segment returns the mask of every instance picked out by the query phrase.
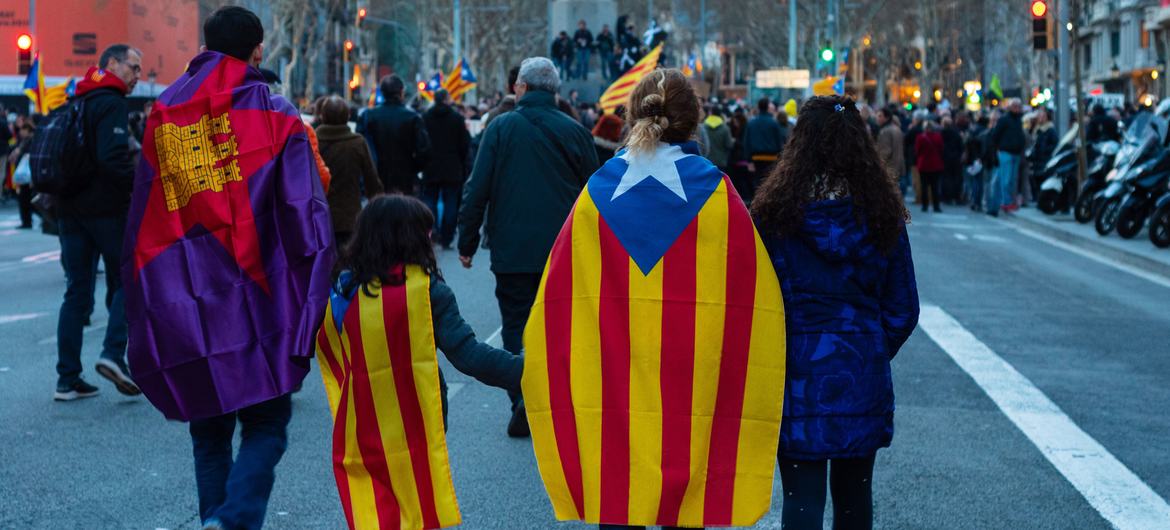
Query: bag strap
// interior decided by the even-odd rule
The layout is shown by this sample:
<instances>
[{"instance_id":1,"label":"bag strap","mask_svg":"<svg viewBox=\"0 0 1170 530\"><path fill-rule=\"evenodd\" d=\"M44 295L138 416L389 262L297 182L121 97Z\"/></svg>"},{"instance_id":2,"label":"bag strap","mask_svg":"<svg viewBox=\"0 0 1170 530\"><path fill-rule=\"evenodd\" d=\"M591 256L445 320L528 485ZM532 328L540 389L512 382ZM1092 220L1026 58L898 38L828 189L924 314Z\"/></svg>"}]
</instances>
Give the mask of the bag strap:
<instances>
[{"instance_id":1,"label":"bag strap","mask_svg":"<svg viewBox=\"0 0 1170 530\"><path fill-rule=\"evenodd\" d=\"M576 164L562 143L557 140L557 136L540 120L532 119L522 111L526 109L517 109L516 113L523 117L526 121L538 128L545 135L547 140L555 146L570 168L577 180L580 180L580 172Z\"/></svg>"}]
</instances>

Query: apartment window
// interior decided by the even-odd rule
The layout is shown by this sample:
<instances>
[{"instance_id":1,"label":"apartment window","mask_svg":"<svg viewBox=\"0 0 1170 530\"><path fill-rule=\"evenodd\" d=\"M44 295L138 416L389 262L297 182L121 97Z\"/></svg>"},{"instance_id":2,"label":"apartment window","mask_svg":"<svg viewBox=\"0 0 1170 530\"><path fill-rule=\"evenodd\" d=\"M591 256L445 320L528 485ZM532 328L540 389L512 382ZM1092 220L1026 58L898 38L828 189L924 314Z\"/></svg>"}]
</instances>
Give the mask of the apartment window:
<instances>
[{"instance_id":1,"label":"apartment window","mask_svg":"<svg viewBox=\"0 0 1170 530\"><path fill-rule=\"evenodd\" d=\"M1121 40L1120 35L1120 31L1111 31L1110 38L1111 56L1115 57L1120 54L1120 46Z\"/></svg>"},{"instance_id":2,"label":"apartment window","mask_svg":"<svg viewBox=\"0 0 1170 530\"><path fill-rule=\"evenodd\" d=\"M1082 67L1086 70L1090 70L1092 63L1092 48L1090 43L1086 43L1083 47L1083 50L1081 55L1082 59Z\"/></svg>"}]
</instances>

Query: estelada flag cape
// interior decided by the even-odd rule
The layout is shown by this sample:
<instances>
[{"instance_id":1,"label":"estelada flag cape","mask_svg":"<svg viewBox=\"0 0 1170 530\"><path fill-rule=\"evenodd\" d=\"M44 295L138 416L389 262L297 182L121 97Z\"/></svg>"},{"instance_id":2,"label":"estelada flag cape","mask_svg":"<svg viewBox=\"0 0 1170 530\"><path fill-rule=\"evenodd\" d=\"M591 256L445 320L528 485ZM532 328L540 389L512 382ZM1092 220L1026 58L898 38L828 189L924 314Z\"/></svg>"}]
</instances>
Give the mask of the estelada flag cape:
<instances>
[{"instance_id":1,"label":"estelada flag cape","mask_svg":"<svg viewBox=\"0 0 1170 530\"><path fill-rule=\"evenodd\" d=\"M554 244L525 331L526 362L522 382L537 464L558 519L622 525L737 526L754 524L769 509L782 408L785 361L784 315L778 279L745 207L725 175L698 153L695 143L661 145L653 154L620 153L593 174Z\"/></svg>"},{"instance_id":2,"label":"estelada flag cape","mask_svg":"<svg viewBox=\"0 0 1170 530\"><path fill-rule=\"evenodd\" d=\"M286 99L271 95L261 73L242 61L214 52L203 52L192 60L186 72L160 96L147 120L141 159L136 172L122 261L130 368L135 380L152 403L169 419L190 420L220 415L288 393L305 378L313 351L313 340L326 306L334 257L332 229L327 204L306 131L297 111Z\"/></svg>"},{"instance_id":3,"label":"estelada flag cape","mask_svg":"<svg viewBox=\"0 0 1170 530\"><path fill-rule=\"evenodd\" d=\"M414 265L405 267L405 282L400 285L370 285L346 289L347 279L344 274L331 296L324 323L317 336L317 353L333 418L333 468L341 500L350 529L432 529L458 525L461 520L449 466L442 409L441 392L429 294L430 277Z\"/></svg>"}]
</instances>

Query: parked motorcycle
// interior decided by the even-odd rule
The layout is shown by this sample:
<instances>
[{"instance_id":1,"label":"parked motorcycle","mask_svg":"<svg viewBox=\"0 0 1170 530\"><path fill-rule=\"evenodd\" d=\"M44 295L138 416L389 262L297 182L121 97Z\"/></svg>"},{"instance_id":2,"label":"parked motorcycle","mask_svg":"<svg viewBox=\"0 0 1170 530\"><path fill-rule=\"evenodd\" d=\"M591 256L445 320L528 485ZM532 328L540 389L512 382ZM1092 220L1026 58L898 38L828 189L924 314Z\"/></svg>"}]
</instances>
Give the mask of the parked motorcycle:
<instances>
[{"instance_id":1,"label":"parked motorcycle","mask_svg":"<svg viewBox=\"0 0 1170 530\"><path fill-rule=\"evenodd\" d=\"M1109 140L1090 146L1091 153L1095 152L1095 156L1090 158L1089 168L1084 182L1081 186L1073 211L1075 219L1081 223L1088 223L1093 221L1095 215L1094 206L1094 197L1096 193L1105 187L1107 174L1114 168L1121 149L1121 144L1115 141ZM1075 185L1075 167L1072 178L1068 185Z\"/></svg>"},{"instance_id":2,"label":"parked motorcycle","mask_svg":"<svg viewBox=\"0 0 1170 530\"><path fill-rule=\"evenodd\" d=\"M1160 248L1170 248L1170 189L1167 189L1165 193L1158 200L1150 217L1149 226L1149 238L1154 245Z\"/></svg>"},{"instance_id":3,"label":"parked motorcycle","mask_svg":"<svg viewBox=\"0 0 1170 530\"><path fill-rule=\"evenodd\" d=\"M1151 156L1150 150L1166 142L1166 124L1170 116L1170 99L1161 101L1153 113L1142 112L1137 115L1126 130L1121 146L1114 158L1112 168L1106 168L1100 178L1087 178L1083 185L1074 210L1074 214L1079 223L1087 223L1100 217L1102 207L1108 198L1125 191L1124 185L1119 182L1130 168ZM1150 141L1151 135L1157 138ZM1112 232L1111 227L1105 233ZM1103 229L1098 226L1098 233ZM1110 216L1116 216L1115 211Z\"/></svg>"},{"instance_id":4,"label":"parked motorcycle","mask_svg":"<svg viewBox=\"0 0 1170 530\"><path fill-rule=\"evenodd\" d=\"M1076 189L1077 169L1076 143L1077 131L1075 125L1060 141L1043 170L1044 179L1041 184L1037 201L1039 210L1050 215L1060 211L1067 212L1074 201L1071 191ZM1120 149L1120 144L1114 141L1104 141L1089 146L1088 150L1089 170L1086 174L1086 186L1082 187L1081 196L1083 197L1086 189L1092 189L1085 208L1090 209L1092 193L1104 185L1100 185L1095 189L1087 187L1090 182L1103 183L1105 174L1112 168L1114 158ZM1082 201L1076 201L1078 206Z\"/></svg>"},{"instance_id":5,"label":"parked motorcycle","mask_svg":"<svg viewBox=\"0 0 1170 530\"><path fill-rule=\"evenodd\" d=\"M1107 235L1118 227L1121 210L1127 196L1134 186L1141 185L1145 190L1156 184L1153 178L1170 169L1170 156L1164 156L1167 131L1170 125L1166 118L1156 114L1141 113L1126 132L1125 144L1117 156L1115 167L1106 176L1106 186L1094 195L1096 231L1101 235ZM1125 232L1132 231L1137 212L1131 207L1127 215Z\"/></svg>"},{"instance_id":6,"label":"parked motorcycle","mask_svg":"<svg viewBox=\"0 0 1170 530\"><path fill-rule=\"evenodd\" d=\"M1170 179L1170 149L1163 149L1150 170L1128 175L1126 180L1127 192L1123 198L1117 214L1116 229L1120 237L1127 239L1133 238L1140 232L1156 204L1166 191L1167 183Z\"/></svg>"}]
</instances>

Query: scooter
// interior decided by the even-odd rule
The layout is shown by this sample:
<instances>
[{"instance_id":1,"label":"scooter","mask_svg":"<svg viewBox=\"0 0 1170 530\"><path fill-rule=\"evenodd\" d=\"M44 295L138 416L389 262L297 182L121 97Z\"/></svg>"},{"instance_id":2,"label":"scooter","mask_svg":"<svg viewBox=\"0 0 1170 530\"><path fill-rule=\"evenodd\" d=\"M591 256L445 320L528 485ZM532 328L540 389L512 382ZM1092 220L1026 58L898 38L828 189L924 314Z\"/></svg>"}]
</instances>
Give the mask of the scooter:
<instances>
[{"instance_id":1,"label":"scooter","mask_svg":"<svg viewBox=\"0 0 1170 530\"><path fill-rule=\"evenodd\" d=\"M1146 161L1153 155L1152 151L1165 143L1167 128L1167 120L1170 116L1170 99L1161 101L1153 113L1142 112L1138 114L1127 129L1118 153L1115 155L1112 169L1106 169L1104 178L1097 182L1092 179L1087 179L1082 188L1075 210L1075 216L1079 222L1085 223L1102 217L1102 209L1108 199L1124 193L1125 189L1122 179L1131 168ZM1106 222L1104 227L1097 221L1097 231L1103 235L1112 231L1112 222ZM1113 211L1108 217L1115 217L1117 212Z\"/></svg>"},{"instance_id":2,"label":"scooter","mask_svg":"<svg viewBox=\"0 0 1170 530\"><path fill-rule=\"evenodd\" d=\"M1163 195L1159 198L1149 219L1149 238L1154 245L1160 248L1170 248L1170 189L1167 189Z\"/></svg>"},{"instance_id":3,"label":"scooter","mask_svg":"<svg viewBox=\"0 0 1170 530\"><path fill-rule=\"evenodd\" d=\"M1106 177L1113 168L1122 144L1115 141L1108 140L1089 147L1097 153L1091 160L1090 166L1073 207L1074 218L1080 223L1087 223L1092 222L1095 216L1094 205L1094 195L1106 186ZM1070 185L1076 184L1070 181Z\"/></svg>"},{"instance_id":4,"label":"scooter","mask_svg":"<svg viewBox=\"0 0 1170 530\"><path fill-rule=\"evenodd\" d=\"M1117 216L1116 230L1121 237L1127 239L1135 237L1141 230L1150 214L1160 198L1165 195L1167 184L1170 179L1170 150L1163 150L1158 161L1149 172L1131 175L1127 182L1128 191L1122 201Z\"/></svg>"},{"instance_id":5,"label":"scooter","mask_svg":"<svg viewBox=\"0 0 1170 530\"><path fill-rule=\"evenodd\" d=\"M1077 168L1076 144L1077 128L1073 126L1060 140L1041 172L1042 180L1040 186L1040 191L1037 198L1037 206L1043 213L1051 215L1061 210L1068 210L1068 201L1063 190L1074 188Z\"/></svg>"}]
</instances>

